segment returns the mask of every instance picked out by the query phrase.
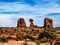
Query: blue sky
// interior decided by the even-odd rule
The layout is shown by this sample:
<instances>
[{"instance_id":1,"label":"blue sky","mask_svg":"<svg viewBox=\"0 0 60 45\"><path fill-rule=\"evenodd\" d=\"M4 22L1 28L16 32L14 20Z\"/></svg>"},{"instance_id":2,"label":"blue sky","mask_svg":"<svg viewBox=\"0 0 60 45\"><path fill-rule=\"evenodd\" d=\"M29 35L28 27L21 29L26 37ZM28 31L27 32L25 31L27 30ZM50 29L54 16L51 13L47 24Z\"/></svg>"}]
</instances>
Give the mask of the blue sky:
<instances>
[{"instance_id":1,"label":"blue sky","mask_svg":"<svg viewBox=\"0 0 60 45\"><path fill-rule=\"evenodd\" d=\"M21 17L25 19L27 26L29 26L30 22L29 24L29 20L30 18L34 19L34 24L39 26L43 26L44 24L44 18L48 17L49 18L53 19L53 26L56 27L60 26L60 0L0 0L0 27L16 27L17 25L17 20Z\"/></svg>"}]
</instances>

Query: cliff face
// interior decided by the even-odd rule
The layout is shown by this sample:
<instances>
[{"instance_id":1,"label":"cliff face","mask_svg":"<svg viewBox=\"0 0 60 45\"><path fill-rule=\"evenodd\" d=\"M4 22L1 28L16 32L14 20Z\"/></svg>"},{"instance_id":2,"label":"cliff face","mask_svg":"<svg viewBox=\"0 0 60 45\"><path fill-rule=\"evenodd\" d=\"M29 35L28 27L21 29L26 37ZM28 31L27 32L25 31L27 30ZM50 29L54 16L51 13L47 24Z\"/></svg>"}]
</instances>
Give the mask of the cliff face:
<instances>
[{"instance_id":1,"label":"cliff face","mask_svg":"<svg viewBox=\"0 0 60 45\"><path fill-rule=\"evenodd\" d=\"M19 18L18 21L17 27L23 27L21 28L26 27L26 24L24 18Z\"/></svg>"},{"instance_id":2,"label":"cliff face","mask_svg":"<svg viewBox=\"0 0 60 45\"><path fill-rule=\"evenodd\" d=\"M45 18L44 21L44 25L45 29L50 28L48 29L53 29L53 20L48 18Z\"/></svg>"}]
</instances>

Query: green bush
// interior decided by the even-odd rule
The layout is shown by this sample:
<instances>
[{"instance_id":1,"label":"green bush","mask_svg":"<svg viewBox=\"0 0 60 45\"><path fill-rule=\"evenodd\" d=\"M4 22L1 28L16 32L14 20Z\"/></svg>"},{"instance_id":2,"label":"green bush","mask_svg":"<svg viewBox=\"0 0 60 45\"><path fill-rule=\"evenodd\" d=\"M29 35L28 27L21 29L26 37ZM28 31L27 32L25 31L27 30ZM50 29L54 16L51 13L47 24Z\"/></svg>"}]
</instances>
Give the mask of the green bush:
<instances>
[{"instance_id":1,"label":"green bush","mask_svg":"<svg viewBox=\"0 0 60 45\"><path fill-rule=\"evenodd\" d=\"M40 33L38 37L38 39L41 39L45 37L48 39L55 39L57 37L50 32L45 31L41 33Z\"/></svg>"}]
</instances>

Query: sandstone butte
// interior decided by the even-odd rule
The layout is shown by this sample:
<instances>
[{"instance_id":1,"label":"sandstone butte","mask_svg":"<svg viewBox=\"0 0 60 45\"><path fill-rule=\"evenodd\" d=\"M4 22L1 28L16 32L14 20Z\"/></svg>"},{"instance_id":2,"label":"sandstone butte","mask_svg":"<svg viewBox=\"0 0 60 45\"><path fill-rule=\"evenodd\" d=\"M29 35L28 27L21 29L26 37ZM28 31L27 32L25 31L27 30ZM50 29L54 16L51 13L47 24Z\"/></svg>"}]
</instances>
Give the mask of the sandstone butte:
<instances>
[{"instance_id":1,"label":"sandstone butte","mask_svg":"<svg viewBox=\"0 0 60 45\"><path fill-rule=\"evenodd\" d=\"M48 18L45 18L44 20L44 24L43 28L48 29L46 28L53 29L53 20ZM23 19L25 18L19 18L17 23L17 27L19 27L23 28L27 27L26 24L25 20ZM29 19L30 24L30 28L36 28L40 26L38 26L33 24L33 19Z\"/></svg>"}]
</instances>

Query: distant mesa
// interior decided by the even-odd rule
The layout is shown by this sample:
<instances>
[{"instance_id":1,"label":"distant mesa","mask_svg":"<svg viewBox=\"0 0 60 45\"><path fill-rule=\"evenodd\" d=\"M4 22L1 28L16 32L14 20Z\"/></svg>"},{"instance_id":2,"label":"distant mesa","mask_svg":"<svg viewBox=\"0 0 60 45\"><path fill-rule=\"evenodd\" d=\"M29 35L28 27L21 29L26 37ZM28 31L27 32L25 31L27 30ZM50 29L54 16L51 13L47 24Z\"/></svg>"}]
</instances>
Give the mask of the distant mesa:
<instances>
[{"instance_id":1,"label":"distant mesa","mask_svg":"<svg viewBox=\"0 0 60 45\"><path fill-rule=\"evenodd\" d=\"M43 26L46 30L48 28L53 29L53 20L48 18L45 18L44 21L44 26ZM17 27L19 27L23 28L27 27L26 24L25 20L23 19L25 18L19 18L17 23ZM30 28L37 27L39 26L34 25L33 20L34 19L29 19L30 24Z\"/></svg>"}]
</instances>

